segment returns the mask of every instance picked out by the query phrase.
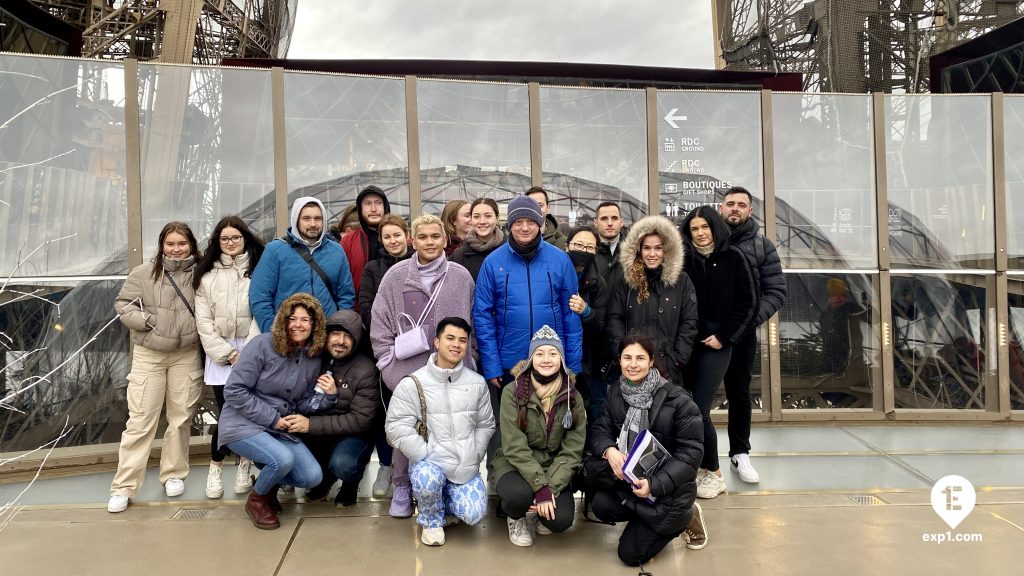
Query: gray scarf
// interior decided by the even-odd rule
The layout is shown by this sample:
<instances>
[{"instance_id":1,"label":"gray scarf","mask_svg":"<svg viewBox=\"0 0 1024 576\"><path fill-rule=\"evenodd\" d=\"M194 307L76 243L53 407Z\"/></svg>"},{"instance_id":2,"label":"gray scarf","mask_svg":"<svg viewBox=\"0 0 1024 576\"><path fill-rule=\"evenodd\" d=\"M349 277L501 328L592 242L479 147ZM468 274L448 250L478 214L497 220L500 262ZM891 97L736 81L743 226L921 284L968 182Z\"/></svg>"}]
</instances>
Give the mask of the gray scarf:
<instances>
[{"instance_id":1,"label":"gray scarf","mask_svg":"<svg viewBox=\"0 0 1024 576\"><path fill-rule=\"evenodd\" d=\"M505 240L504 233L496 226L488 241L484 242L477 236L475 230L469 231L464 242L470 246L471 248L479 253L487 252L496 248L503 244Z\"/></svg>"},{"instance_id":2,"label":"gray scarf","mask_svg":"<svg viewBox=\"0 0 1024 576\"><path fill-rule=\"evenodd\" d=\"M653 402L653 396L665 381L657 369L652 367L649 373L641 383L635 385L624 376L620 377L620 388L622 396L628 406L624 421L617 440L617 447L624 454L628 454L634 441L641 431L647 428L648 422L648 411Z\"/></svg>"}]
</instances>

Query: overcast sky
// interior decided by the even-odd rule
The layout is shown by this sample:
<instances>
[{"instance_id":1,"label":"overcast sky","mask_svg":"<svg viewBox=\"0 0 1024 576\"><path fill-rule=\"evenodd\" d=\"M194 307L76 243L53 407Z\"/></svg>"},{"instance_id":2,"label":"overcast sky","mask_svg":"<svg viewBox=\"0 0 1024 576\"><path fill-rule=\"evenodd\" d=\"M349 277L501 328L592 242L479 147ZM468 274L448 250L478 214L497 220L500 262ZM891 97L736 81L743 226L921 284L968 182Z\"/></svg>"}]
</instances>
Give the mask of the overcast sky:
<instances>
[{"instance_id":1,"label":"overcast sky","mask_svg":"<svg viewBox=\"0 0 1024 576\"><path fill-rule=\"evenodd\" d=\"M711 0L319 0L298 0L297 20L288 57L331 59L431 59L510 60L623 64L674 67L713 68L710 7Z\"/></svg>"}]
</instances>

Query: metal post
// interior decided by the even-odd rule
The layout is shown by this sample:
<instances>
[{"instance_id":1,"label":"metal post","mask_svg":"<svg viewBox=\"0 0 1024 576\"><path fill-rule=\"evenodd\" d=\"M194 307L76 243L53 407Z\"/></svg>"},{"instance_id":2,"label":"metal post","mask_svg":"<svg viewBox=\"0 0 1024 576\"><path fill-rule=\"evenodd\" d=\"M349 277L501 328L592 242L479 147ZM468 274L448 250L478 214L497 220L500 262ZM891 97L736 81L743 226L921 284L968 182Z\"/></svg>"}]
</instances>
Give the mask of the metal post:
<instances>
[{"instance_id":1,"label":"metal post","mask_svg":"<svg viewBox=\"0 0 1024 576\"><path fill-rule=\"evenodd\" d=\"M986 394L986 410L999 413L1001 419L1009 419L1011 414L1009 339L1009 307L1007 270L1008 266L1008 252L1005 144L1004 99L1003 93L993 93L991 97L992 115L992 145L993 161L995 252L995 338L989 338L989 350L995 350L996 363L995 370L995 382L988 378Z\"/></svg>"},{"instance_id":2,"label":"metal post","mask_svg":"<svg viewBox=\"0 0 1024 576\"><path fill-rule=\"evenodd\" d=\"M142 214L142 184L140 127L138 61L134 59L125 59L124 66L125 117L124 121L125 131L126 176L127 194L126 200L127 220L128 264L130 269L143 263Z\"/></svg>"},{"instance_id":3,"label":"metal post","mask_svg":"<svg viewBox=\"0 0 1024 576\"><path fill-rule=\"evenodd\" d=\"M285 83L283 67L272 67L271 71L273 139L274 149L275 199L275 220L279 235L283 235L291 224L289 220L289 207L288 202L289 192L287 180L287 142L285 112Z\"/></svg>"},{"instance_id":4,"label":"metal post","mask_svg":"<svg viewBox=\"0 0 1024 576\"><path fill-rule=\"evenodd\" d=\"M530 141L531 175L531 186L542 186L543 180L542 150L540 120L540 85L536 82L529 82L528 88L529 131Z\"/></svg>"},{"instance_id":5,"label":"metal post","mask_svg":"<svg viewBox=\"0 0 1024 576\"><path fill-rule=\"evenodd\" d=\"M775 196L774 148L772 90L761 90L762 147L763 179L764 235L777 245ZM779 314L775 313L766 323L767 333L766 346L762 346L762 398L767 398L772 420L782 420L782 388ZM770 394L765 394L766 384ZM762 330L761 337L765 336L766 331Z\"/></svg>"},{"instance_id":6,"label":"metal post","mask_svg":"<svg viewBox=\"0 0 1024 576\"><path fill-rule=\"evenodd\" d=\"M652 87L645 88L646 97L647 155L648 197L648 214L660 214L660 185L658 168L659 160L658 129L657 90Z\"/></svg>"},{"instance_id":7,"label":"metal post","mask_svg":"<svg viewBox=\"0 0 1024 576\"><path fill-rule=\"evenodd\" d=\"M417 89L416 76L405 76L406 115L407 135L407 157L408 163L410 219L414 219L422 213L420 155L419 143Z\"/></svg>"},{"instance_id":8,"label":"metal post","mask_svg":"<svg viewBox=\"0 0 1024 576\"><path fill-rule=\"evenodd\" d=\"M893 415L895 410L895 376L892 340L892 303L890 250L888 228L888 205L887 180L885 94L876 92L872 94L872 114L874 145L874 159L876 202L876 237L879 274L879 289L880 325L876 327L881 343L882 381L882 409L885 414ZM878 388L873 386L873 393L877 394Z\"/></svg>"}]
</instances>

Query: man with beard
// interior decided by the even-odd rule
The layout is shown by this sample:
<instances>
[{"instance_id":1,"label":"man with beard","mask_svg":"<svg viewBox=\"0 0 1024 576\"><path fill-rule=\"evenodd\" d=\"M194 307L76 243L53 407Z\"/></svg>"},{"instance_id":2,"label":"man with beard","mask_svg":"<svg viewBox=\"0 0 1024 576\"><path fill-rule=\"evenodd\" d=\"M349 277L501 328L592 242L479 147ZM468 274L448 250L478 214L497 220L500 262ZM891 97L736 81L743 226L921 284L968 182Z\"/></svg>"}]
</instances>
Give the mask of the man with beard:
<instances>
[{"instance_id":1,"label":"man with beard","mask_svg":"<svg viewBox=\"0 0 1024 576\"><path fill-rule=\"evenodd\" d=\"M300 292L309 293L317 299L328 316L339 310L352 309L354 305L355 291L347 257L339 245L327 239L325 232L325 208L317 198L301 197L294 201L291 211L291 224L285 235L268 244L252 276L249 293L250 307L261 332L269 332L276 312L286 298Z\"/></svg>"},{"instance_id":2,"label":"man with beard","mask_svg":"<svg viewBox=\"0 0 1024 576\"><path fill-rule=\"evenodd\" d=\"M730 243L740 249L746 257L757 288L758 300L753 325L760 326L785 305L787 290L779 255L773 243L759 232L759 226L752 217L752 195L743 187L736 186L727 190L720 206L720 212L731 229ZM759 483L759 475L750 462L749 453L750 449L751 407L750 385L752 377L753 362L757 351L756 330L751 330L742 341L734 346L729 366L724 378L725 389L728 402L728 431L730 442L729 460L743 482Z\"/></svg>"},{"instance_id":3,"label":"man with beard","mask_svg":"<svg viewBox=\"0 0 1024 576\"><path fill-rule=\"evenodd\" d=\"M326 322L327 342L321 379L327 378L334 382L337 393L337 400L333 407L311 416L295 414L284 417L289 425L288 432L301 434L304 442L321 466L323 477L321 484L309 490L306 495L309 502L325 501L336 479L341 480L342 484L335 498L336 506L344 508L356 503L358 487L373 449L374 435L380 397L378 385L379 373L372 358L358 351L363 329L360 316L352 310L341 310L331 315Z\"/></svg>"},{"instance_id":4,"label":"man with beard","mask_svg":"<svg viewBox=\"0 0 1024 576\"><path fill-rule=\"evenodd\" d=\"M379 239L378 228L383 217L390 212L390 204L381 188L371 185L363 189L357 196L356 203L358 218L360 227L342 238L340 243L348 259L354 284L354 291L358 296L364 268L368 262L378 259L382 248ZM361 309L357 301L356 310Z\"/></svg>"}]
</instances>

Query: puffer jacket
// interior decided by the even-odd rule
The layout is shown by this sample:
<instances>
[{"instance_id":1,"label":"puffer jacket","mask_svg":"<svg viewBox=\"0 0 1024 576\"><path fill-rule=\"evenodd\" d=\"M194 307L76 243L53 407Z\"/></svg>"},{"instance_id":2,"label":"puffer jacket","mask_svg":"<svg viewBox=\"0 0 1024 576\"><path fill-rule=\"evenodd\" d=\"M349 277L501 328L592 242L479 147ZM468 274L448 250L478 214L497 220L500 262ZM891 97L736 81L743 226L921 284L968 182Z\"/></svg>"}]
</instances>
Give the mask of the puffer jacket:
<instances>
[{"instance_id":1,"label":"puffer jacket","mask_svg":"<svg viewBox=\"0 0 1024 576\"><path fill-rule=\"evenodd\" d=\"M636 223L619 246L619 260L626 277L612 289L607 312L607 326L611 353L617 354L620 342L631 331L646 331L654 337L661 363L668 371L669 380L682 384L682 367L689 361L695 336L697 332L698 304L695 290L689 277L683 273L684 257L681 235L671 221L662 216L649 216ZM643 237L655 232L663 239L664 257L660 279L649 283L649 297L642 302L638 302L638 285L635 278L631 278L630 271L634 263L639 260L639 250Z\"/></svg>"},{"instance_id":2,"label":"puffer jacket","mask_svg":"<svg viewBox=\"0 0 1024 576\"><path fill-rule=\"evenodd\" d=\"M560 228L556 218L548 213L545 219L545 226L543 232L543 240L556 247L563 252L565 251L567 238Z\"/></svg>"},{"instance_id":3,"label":"puffer jacket","mask_svg":"<svg viewBox=\"0 0 1024 576\"><path fill-rule=\"evenodd\" d=\"M651 495L657 499L653 505L633 495L628 484L615 478L608 463L600 457L607 448L615 446L628 409L621 392L620 383L616 382L610 389L601 415L592 427L587 468L592 468L609 483L627 507L640 516L643 522L661 535L673 535L685 529L690 519L696 495L696 475L703 457L703 423L700 411L688 392L681 386L670 385L667 381L655 392L652 407L661 404L657 411L648 415L650 432L672 454L649 479Z\"/></svg>"},{"instance_id":4,"label":"puffer jacket","mask_svg":"<svg viewBox=\"0 0 1024 576\"><path fill-rule=\"evenodd\" d=\"M716 242L716 250L706 257L694 253L692 245L687 243L686 248L689 261L687 273L695 287L698 300L698 324L697 339L702 340L714 334L722 344L735 346L741 342L754 327L753 322L756 306L756 293L753 280L746 259L738 248L726 244L722 246Z\"/></svg>"},{"instance_id":5,"label":"puffer jacket","mask_svg":"<svg viewBox=\"0 0 1024 576\"><path fill-rule=\"evenodd\" d=\"M780 258L776 248L772 242L762 238L756 221L751 218L733 229L729 240L731 245L740 249L745 255L753 273L759 296L758 305L753 324L754 327L760 326L784 306L787 298L787 289ZM764 242L764 261L758 266L755 242Z\"/></svg>"},{"instance_id":6,"label":"puffer jacket","mask_svg":"<svg viewBox=\"0 0 1024 576\"><path fill-rule=\"evenodd\" d=\"M401 380L395 391L387 412L385 430L389 443L406 455L411 464L426 460L441 467L450 483L464 484L477 475L489 441L495 430L495 424L486 383L480 375L464 367L462 361L454 369L441 369L436 363L436 354L432 354L426 366L413 373L421 382L426 403L428 441L424 440L416 431L416 423L422 418L419 397L415 382L408 377Z\"/></svg>"},{"instance_id":7,"label":"puffer jacket","mask_svg":"<svg viewBox=\"0 0 1024 576\"><path fill-rule=\"evenodd\" d=\"M581 397L570 382L573 377L563 374L563 381L550 414L546 419L527 369L529 360L525 360L512 371L517 374L514 384L506 385L502 393L499 413L501 444L494 457L492 474L496 481L508 473L517 472L529 483L534 492L547 485L555 498L568 487L582 460L587 428L585 407ZM573 425L567 430L563 425L563 419L571 404ZM521 406L525 406L526 428L521 429L518 415Z\"/></svg>"},{"instance_id":8,"label":"puffer jacket","mask_svg":"<svg viewBox=\"0 0 1024 576\"><path fill-rule=\"evenodd\" d=\"M359 311L363 324L367 331L371 325L372 313L372 306L384 276L389 269L396 264L409 258L414 252L410 249L401 257L395 257L382 248L378 258L367 263L359 286L359 298L360 306Z\"/></svg>"},{"instance_id":9,"label":"puffer jacket","mask_svg":"<svg viewBox=\"0 0 1024 576\"><path fill-rule=\"evenodd\" d=\"M309 201L323 206L320 201L311 197L302 197L293 202L291 224L283 238L274 239L267 245L251 278L249 293L251 310L262 333L270 330L276 313L282 302L291 295L302 292L312 294L320 303L325 315L329 315L340 309L353 309L355 298L353 279L345 252L322 231L319 241L310 245L301 240L294 228L302 208ZM310 252L312 258L320 267L331 282L337 300L332 299L330 291L319 276L296 250L295 245Z\"/></svg>"},{"instance_id":10,"label":"puffer jacket","mask_svg":"<svg viewBox=\"0 0 1024 576\"><path fill-rule=\"evenodd\" d=\"M579 276L579 294L590 307L592 311L590 316L582 319L583 331L583 350L582 371L577 378L588 391L590 379L601 371L609 356L608 341L606 335L606 325L608 301L610 296L610 291L603 277L599 274L596 262L589 265Z\"/></svg>"},{"instance_id":11,"label":"puffer jacket","mask_svg":"<svg viewBox=\"0 0 1024 576\"><path fill-rule=\"evenodd\" d=\"M164 274L155 282L152 277L153 263L146 263L136 267L130 272L115 301L114 308L124 326L130 329L131 343L159 352L174 352L196 344L199 340L195 319ZM190 306L194 309L195 293L192 287L195 264L194 255L181 260L163 258L163 266L177 285Z\"/></svg>"},{"instance_id":12,"label":"puffer jacket","mask_svg":"<svg viewBox=\"0 0 1024 576\"><path fill-rule=\"evenodd\" d=\"M582 325L579 315L569 309L569 298L578 291L578 278L568 254L542 240L534 257L529 262L514 251L508 243L502 245L486 258L478 276L473 309L473 322L485 379L499 378L528 355L530 341L534 333L546 324L555 330L564 346L566 364L574 374L582 370Z\"/></svg>"},{"instance_id":13,"label":"puffer jacket","mask_svg":"<svg viewBox=\"0 0 1024 576\"><path fill-rule=\"evenodd\" d=\"M464 266L470 273L474 281L478 278L479 272L485 259L504 242L504 235L501 230L495 229L490 242L485 245L490 247L477 248L472 245L479 243L476 240L475 231L471 231L464 242L451 255L450 260Z\"/></svg>"},{"instance_id":14,"label":"puffer jacket","mask_svg":"<svg viewBox=\"0 0 1024 576\"><path fill-rule=\"evenodd\" d=\"M322 371L331 370L337 389L337 399L334 405L309 418L309 434L318 435L372 437L376 431L374 423L379 416L378 407L380 401L379 374L372 358L362 353L360 344L364 335L361 318L352 310L343 310L334 313L327 320L327 326L339 324L354 338L351 354L341 359L333 359L325 348L323 356L324 362Z\"/></svg>"},{"instance_id":15,"label":"puffer jacket","mask_svg":"<svg viewBox=\"0 0 1024 576\"><path fill-rule=\"evenodd\" d=\"M623 271L617 255L621 253L622 242L626 234L620 233L616 254L612 254L610 244L606 243L603 239L599 239L595 259L598 271L609 287L617 285L623 278Z\"/></svg>"},{"instance_id":16,"label":"puffer jacket","mask_svg":"<svg viewBox=\"0 0 1024 576\"><path fill-rule=\"evenodd\" d=\"M197 328L207 357L217 364L226 364L235 349L228 339L245 338L246 343L259 333L259 328L251 313L249 305L249 287L250 279L244 275L248 269L249 254L244 252L233 258L223 253L210 271L203 276L195 296L195 307Z\"/></svg>"}]
</instances>

